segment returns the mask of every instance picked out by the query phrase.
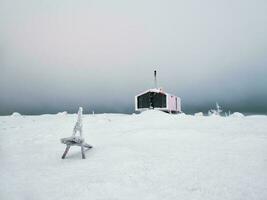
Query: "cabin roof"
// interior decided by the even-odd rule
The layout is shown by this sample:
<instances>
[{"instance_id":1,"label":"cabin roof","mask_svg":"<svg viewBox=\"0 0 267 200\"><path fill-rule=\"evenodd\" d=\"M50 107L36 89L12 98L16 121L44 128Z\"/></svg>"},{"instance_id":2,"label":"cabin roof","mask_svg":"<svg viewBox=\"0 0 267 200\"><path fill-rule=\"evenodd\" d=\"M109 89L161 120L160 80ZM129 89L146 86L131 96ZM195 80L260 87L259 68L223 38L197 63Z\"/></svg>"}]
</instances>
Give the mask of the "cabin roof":
<instances>
[{"instance_id":1,"label":"cabin roof","mask_svg":"<svg viewBox=\"0 0 267 200\"><path fill-rule=\"evenodd\" d=\"M166 95L169 95L177 97L178 96L168 93L164 92L161 88L151 88L153 89L149 89L143 92L138 94L139 95L135 95L137 96L135 97L140 96L148 92L162 93Z\"/></svg>"}]
</instances>

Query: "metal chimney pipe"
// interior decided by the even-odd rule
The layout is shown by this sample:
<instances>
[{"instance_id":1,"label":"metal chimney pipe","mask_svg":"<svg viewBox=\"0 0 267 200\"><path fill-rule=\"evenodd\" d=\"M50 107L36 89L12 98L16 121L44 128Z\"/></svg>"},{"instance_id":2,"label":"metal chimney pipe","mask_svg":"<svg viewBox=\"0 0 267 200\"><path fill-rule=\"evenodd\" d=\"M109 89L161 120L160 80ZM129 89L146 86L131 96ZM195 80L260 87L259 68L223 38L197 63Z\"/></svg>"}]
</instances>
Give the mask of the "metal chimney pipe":
<instances>
[{"instance_id":1,"label":"metal chimney pipe","mask_svg":"<svg viewBox=\"0 0 267 200\"><path fill-rule=\"evenodd\" d=\"M157 86L157 72L158 71L154 70L154 84L155 88L159 88Z\"/></svg>"}]
</instances>

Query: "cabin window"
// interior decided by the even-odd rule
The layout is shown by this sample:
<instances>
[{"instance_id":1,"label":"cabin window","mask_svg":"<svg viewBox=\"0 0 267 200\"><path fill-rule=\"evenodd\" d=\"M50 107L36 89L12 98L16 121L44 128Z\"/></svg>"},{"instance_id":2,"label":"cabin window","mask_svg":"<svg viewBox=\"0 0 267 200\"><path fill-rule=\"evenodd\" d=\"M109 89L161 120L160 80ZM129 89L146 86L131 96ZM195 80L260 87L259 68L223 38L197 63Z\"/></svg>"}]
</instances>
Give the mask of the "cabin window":
<instances>
[{"instance_id":1,"label":"cabin window","mask_svg":"<svg viewBox=\"0 0 267 200\"><path fill-rule=\"evenodd\" d=\"M166 95L161 93L149 92L142 95L137 98L138 104L138 108L166 108Z\"/></svg>"}]
</instances>

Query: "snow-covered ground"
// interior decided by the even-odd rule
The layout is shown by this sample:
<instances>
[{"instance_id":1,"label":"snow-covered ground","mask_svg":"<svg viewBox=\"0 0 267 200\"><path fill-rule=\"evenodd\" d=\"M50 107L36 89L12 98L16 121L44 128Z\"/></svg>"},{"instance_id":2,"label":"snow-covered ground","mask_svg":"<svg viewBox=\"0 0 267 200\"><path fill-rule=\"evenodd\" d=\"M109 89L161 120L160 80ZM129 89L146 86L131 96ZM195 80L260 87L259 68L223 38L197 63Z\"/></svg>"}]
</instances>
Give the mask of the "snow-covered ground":
<instances>
[{"instance_id":1,"label":"snow-covered ground","mask_svg":"<svg viewBox=\"0 0 267 200\"><path fill-rule=\"evenodd\" d=\"M267 200L267 116L247 116L235 115L230 117L174 115L153 111L148 111L137 115L109 114L85 115L83 119L84 137L94 148L86 152L86 160L81 159L80 148L76 147L71 148L65 160L60 159L65 147L60 141L61 137L70 137L77 115L63 113L56 115L26 116L17 115L0 117L0 199L7 200L28 200L91 199L108 200L123 199L169 199L234 200Z\"/></svg>"}]
</instances>

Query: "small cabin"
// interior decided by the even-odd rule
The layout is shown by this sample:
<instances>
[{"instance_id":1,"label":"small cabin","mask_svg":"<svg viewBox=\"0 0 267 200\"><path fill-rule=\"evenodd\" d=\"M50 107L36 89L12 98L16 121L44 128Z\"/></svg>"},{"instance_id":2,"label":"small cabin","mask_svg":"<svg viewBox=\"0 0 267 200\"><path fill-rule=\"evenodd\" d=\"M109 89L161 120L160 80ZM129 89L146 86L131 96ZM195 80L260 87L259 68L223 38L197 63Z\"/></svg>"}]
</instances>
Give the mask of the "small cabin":
<instances>
[{"instance_id":1,"label":"small cabin","mask_svg":"<svg viewBox=\"0 0 267 200\"><path fill-rule=\"evenodd\" d=\"M160 110L166 112L173 113L177 113L181 112L181 99L178 97L174 95L165 92L160 89L154 88L156 89L150 89L143 92L135 96L135 110L138 111L142 111L150 109Z\"/></svg>"}]
</instances>

